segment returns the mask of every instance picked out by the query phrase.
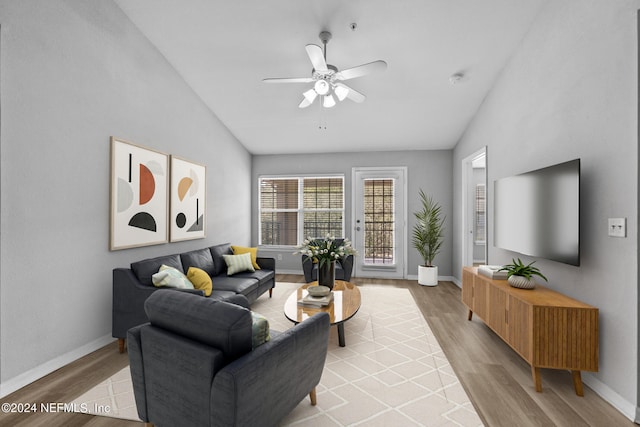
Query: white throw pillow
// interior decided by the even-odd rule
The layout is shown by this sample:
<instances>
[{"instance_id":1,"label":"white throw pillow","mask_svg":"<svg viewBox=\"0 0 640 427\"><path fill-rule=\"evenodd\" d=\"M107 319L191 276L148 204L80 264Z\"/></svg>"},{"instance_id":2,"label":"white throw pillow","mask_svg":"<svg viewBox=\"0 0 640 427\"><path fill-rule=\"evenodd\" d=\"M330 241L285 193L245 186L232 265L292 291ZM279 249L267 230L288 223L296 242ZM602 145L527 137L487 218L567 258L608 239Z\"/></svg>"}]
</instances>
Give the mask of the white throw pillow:
<instances>
[{"instance_id":1,"label":"white throw pillow","mask_svg":"<svg viewBox=\"0 0 640 427\"><path fill-rule=\"evenodd\" d=\"M250 253L243 253L245 254L233 255L229 255L223 254L223 257L227 266L227 275L232 275L240 272L247 271L254 272L255 270L253 266Z\"/></svg>"},{"instance_id":2,"label":"white throw pillow","mask_svg":"<svg viewBox=\"0 0 640 427\"><path fill-rule=\"evenodd\" d=\"M152 276L152 281L155 287L164 287L186 289L194 289L194 286L184 274L175 268L170 266L162 265L157 273Z\"/></svg>"}]
</instances>

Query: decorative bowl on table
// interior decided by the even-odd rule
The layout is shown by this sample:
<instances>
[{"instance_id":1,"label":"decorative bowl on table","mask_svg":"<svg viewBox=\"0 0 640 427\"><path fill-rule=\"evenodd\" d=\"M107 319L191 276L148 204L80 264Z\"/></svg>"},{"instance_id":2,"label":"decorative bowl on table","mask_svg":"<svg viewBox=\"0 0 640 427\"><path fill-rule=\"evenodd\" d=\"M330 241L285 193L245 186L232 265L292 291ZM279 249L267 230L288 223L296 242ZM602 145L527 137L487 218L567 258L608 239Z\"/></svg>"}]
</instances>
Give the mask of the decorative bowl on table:
<instances>
[{"instance_id":1,"label":"decorative bowl on table","mask_svg":"<svg viewBox=\"0 0 640 427\"><path fill-rule=\"evenodd\" d=\"M311 286L306 289L311 297L321 297L329 295L331 291L328 287L324 286Z\"/></svg>"}]
</instances>

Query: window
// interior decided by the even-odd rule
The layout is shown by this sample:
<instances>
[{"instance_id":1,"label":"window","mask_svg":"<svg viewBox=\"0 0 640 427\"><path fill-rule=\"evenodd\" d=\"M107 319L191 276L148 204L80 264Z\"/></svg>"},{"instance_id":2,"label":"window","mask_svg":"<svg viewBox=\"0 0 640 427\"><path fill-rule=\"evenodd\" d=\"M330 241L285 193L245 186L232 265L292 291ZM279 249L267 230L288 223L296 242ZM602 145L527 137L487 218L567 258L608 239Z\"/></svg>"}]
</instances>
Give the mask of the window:
<instances>
[{"instance_id":1,"label":"window","mask_svg":"<svg viewBox=\"0 0 640 427\"><path fill-rule=\"evenodd\" d=\"M366 265L393 265L395 261L394 257L395 209L394 196L395 179L383 178L377 179L364 179L364 221L365 231L364 246L365 250L364 261Z\"/></svg>"},{"instance_id":2,"label":"window","mask_svg":"<svg viewBox=\"0 0 640 427\"><path fill-rule=\"evenodd\" d=\"M291 177L259 178L259 202L260 218L259 245L268 245L295 246L307 237L323 237L328 233L340 238L344 234L344 176L332 176L330 177Z\"/></svg>"}]
</instances>

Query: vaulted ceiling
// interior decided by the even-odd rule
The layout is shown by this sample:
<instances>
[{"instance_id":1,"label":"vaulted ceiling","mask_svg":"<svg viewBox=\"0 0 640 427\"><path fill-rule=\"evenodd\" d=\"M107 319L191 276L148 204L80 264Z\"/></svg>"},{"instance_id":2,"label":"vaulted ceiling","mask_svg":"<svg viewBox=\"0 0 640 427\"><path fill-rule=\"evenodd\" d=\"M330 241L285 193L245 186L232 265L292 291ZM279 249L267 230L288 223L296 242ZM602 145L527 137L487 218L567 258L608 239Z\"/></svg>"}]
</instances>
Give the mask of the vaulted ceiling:
<instances>
[{"instance_id":1,"label":"vaulted ceiling","mask_svg":"<svg viewBox=\"0 0 640 427\"><path fill-rule=\"evenodd\" d=\"M544 0L429 0L241 0L115 0L129 18L166 58L194 91L251 153L260 154L446 149L454 147L531 25ZM349 80L347 84L368 97L362 104L346 99L330 109L322 108L318 102L305 109L298 108L303 92L311 87L311 83L265 84L262 79L272 77L309 77L313 70L304 46L308 44L322 45L318 35L324 29L334 35L327 46L327 62L343 69L380 59L388 63L386 71ZM450 77L456 73L464 75L456 84L451 84Z\"/></svg>"}]
</instances>

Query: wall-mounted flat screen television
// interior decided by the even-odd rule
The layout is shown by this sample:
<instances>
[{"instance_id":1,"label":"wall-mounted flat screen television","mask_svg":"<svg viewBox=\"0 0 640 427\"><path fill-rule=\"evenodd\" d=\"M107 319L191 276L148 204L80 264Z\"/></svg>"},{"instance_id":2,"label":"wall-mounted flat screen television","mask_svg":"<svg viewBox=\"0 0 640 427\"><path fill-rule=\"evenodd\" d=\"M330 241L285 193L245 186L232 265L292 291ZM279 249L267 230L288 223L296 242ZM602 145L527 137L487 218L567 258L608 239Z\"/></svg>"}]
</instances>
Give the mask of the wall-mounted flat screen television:
<instances>
[{"instance_id":1,"label":"wall-mounted flat screen television","mask_svg":"<svg viewBox=\"0 0 640 427\"><path fill-rule=\"evenodd\" d=\"M580 158L559 164L494 181L494 246L526 255L548 259L576 266L580 266Z\"/></svg>"}]
</instances>

